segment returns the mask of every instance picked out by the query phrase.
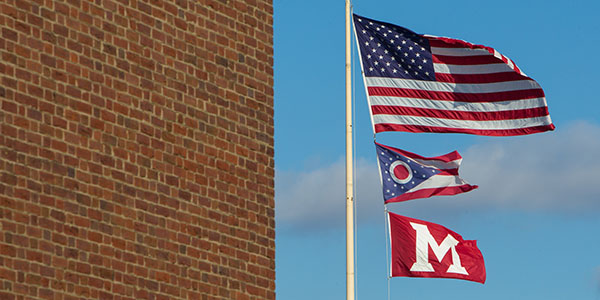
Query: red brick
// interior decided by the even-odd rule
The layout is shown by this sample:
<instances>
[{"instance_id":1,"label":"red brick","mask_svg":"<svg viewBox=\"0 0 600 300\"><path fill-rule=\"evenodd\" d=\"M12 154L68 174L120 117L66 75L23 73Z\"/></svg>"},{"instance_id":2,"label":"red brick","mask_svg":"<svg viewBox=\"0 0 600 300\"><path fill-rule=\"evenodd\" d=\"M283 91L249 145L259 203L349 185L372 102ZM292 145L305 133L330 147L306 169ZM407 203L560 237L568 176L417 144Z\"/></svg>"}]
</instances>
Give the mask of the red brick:
<instances>
[{"instance_id":1,"label":"red brick","mask_svg":"<svg viewBox=\"0 0 600 300\"><path fill-rule=\"evenodd\" d=\"M19 258L0 260L0 279L13 290L0 292L0 298L41 298L274 299L274 278L273 95L272 4L270 0L234 1L229 6L215 0L202 6L188 0L112 1L95 2L78 0L52 1L11 1L0 4L1 15L9 17L0 31L2 46L0 104L5 117L0 125L0 205L12 213L3 215L4 240L0 241L0 257Z\"/></svg>"},{"instance_id":2,"label":"red brick","mask_svg":"<svg viewBox=\"0 0 600 300\"><path fill-rule=\"evenodd\" d=\"M2 37L13 41L16 42L18 42L18 33L15 31L8 28L2 28L1 34L2 32Z\"/></svg>"}]
</instances>

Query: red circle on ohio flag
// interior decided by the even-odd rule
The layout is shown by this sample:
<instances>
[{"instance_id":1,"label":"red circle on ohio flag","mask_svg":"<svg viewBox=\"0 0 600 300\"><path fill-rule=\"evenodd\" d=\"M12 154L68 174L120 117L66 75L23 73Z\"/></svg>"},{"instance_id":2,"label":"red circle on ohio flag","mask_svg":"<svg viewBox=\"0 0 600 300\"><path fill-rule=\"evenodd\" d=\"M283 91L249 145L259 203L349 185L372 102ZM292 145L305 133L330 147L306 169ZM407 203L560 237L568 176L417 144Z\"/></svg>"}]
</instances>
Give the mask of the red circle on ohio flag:
<instances>
[{"instance_id":1,"label":"red circle on ohio flag","mask_svg":"<svg viewBox=\"0 0 600 300\"><path fill-rule=\"evenodd\" d=\"M412 170L408 164L400 160L397 160L390 165L389 173L394 181L400 184L405 184L409 182L412 178L413 177L412 172Z\"/></svg>"}]
</instances>

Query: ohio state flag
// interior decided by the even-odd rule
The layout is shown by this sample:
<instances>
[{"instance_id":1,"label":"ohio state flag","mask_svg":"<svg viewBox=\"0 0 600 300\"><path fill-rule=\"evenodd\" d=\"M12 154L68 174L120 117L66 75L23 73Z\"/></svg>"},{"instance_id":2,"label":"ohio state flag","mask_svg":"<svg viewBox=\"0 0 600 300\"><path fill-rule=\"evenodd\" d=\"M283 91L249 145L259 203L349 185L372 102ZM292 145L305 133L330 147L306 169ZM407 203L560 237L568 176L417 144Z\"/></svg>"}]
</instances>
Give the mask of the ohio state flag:
<instances>
[{"instance_id":1,"label":"ohio state flag","mask_svg":"<svg viewBox=\"0 0 600 300\"><path fill-rule=\"evenodd\" d=\"M463 240L462 236L440 225L395 214L388 211L388 219L391 247L391 277L412 277L453 278L473 281L484 283L486 278L486 274L483 256L478 248L475 240Z\"/></svg>"},{"instance_id":2,"label":"ohio state flag","mask_svg":"<svg viewBox=\"0 0 600 300\"><path fill-rule=\"evenodd\" d=\"M459 153L455 151L441 156L433 157L424 157L417 154L388 146L383 145L375 142L381 174L384 201L386 204L394 202L398 202L421 198L427 198L433 196L443 196L454 195L467 192L477 188L477 185L471 185L458 176L458 172L462 159Z\"/></svg>"}]
</instances>

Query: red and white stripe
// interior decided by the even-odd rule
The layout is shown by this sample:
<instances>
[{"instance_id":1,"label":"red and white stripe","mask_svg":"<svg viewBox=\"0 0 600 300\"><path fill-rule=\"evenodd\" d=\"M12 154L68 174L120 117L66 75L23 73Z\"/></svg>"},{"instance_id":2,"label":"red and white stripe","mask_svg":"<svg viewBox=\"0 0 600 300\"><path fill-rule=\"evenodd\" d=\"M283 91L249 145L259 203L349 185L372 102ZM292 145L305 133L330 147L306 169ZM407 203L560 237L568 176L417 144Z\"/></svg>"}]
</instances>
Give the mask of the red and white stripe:
<instances>
[{"instance_id":1,"label":"red and white stripe","mask_svg":"<svg viewBox=\"0 0 600 300\"><path fill-rule=\"evenodd\" d=\"M513 61L491 48L454 39L430 36L423 36L429 40L433 59L436 81L411 80L407 79L374 77L365 77L375 132L393 131L454 133L462 133L493 136L502 136L521 135L553 130L554 126L550 118L544 93L538 83L524 74Z\"/></svg>"}]
</instances>

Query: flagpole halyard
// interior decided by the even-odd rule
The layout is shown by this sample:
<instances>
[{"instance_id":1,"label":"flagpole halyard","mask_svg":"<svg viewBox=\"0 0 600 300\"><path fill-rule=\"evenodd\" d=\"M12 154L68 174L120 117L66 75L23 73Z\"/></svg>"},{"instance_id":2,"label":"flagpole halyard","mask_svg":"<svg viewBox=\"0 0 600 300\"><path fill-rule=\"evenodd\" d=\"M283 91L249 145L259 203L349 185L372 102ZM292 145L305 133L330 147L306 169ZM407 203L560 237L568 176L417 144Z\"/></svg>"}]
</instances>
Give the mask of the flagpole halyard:
<instances>
[{"instance_id":1,"label":"flagpole halyard","mask_svg":"<svg viewBox=\"0 0 600 300\"><path fill-rule=\"evenodd\" d=\"M389 227L389 218L388 213L387 204L384 204L384 225L385 229L384 231L386 236L385 240L386 248L386 269L387 291L387 299L390 300L391 295L390 290L391 268L391 239Z\"/></svg>"}]
</instances>

